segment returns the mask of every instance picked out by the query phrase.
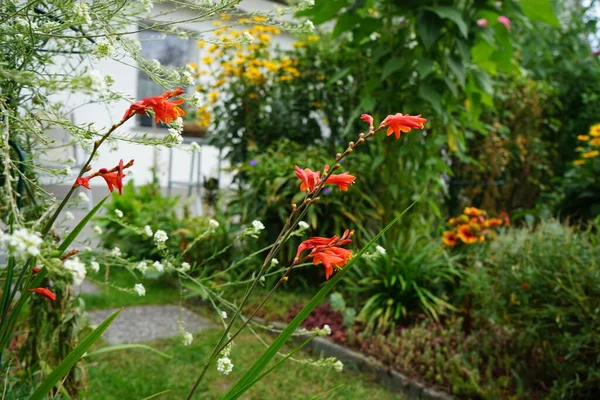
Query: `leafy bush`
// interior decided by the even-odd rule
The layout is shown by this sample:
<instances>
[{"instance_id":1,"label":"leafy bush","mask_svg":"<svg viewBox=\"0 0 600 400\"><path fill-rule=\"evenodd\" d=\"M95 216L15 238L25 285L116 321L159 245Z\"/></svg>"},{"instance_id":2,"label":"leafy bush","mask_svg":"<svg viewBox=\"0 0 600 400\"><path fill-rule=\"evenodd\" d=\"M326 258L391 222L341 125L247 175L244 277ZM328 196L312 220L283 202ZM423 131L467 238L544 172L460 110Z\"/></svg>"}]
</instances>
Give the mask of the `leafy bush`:
<instances>
[{"instance_id":1,"label":"leafy bush","mask_svg":"<svg viewBox=\"0 0 600 400\"><path fill-rule=\"evenodd\" d=\"M169 238L165 243L167 250L173 254L177 253L198 237L210 229L209 220L203 217L194 217L185 215L181 218L177 216L177 211L180 206L180 198L163 196L158 181L136 188L133 181L129 181L122 195L113 194L112 201L106 203L104 216L98 218L98 224L102 230L100 237L102 246L108 249L118 247L125 256L137 259L161 259L161 251L154 242L153 238L144 233L144 228L147 224L153 232L160 229L166 232ZM221 223L215 235L211 235L210 240L198 242L186 256L188 262L201 262L229 244L226 224ZM216 260L212 265L217 265L219 260L225 261L225 256ZM124 216L119 217L119 210Z\"/></svg>"},{"instance_id":2,"label":"leafy bush","mask_svg":"<svg viewBox=\"0 0 600 400\"><path fill-rule=\"evenodd\" d=\"M399 241L386 250L386 254L376 253L367 258L363 266L352 270L346 280L348 290L354 292L364 303L357 319L365 324L368 332L377 331L384 332L393 330L396 324L409 321L421 313L425 313L438 320L445 311L452 308L448 301L448 291L453 285L456 278L460 276L460 271L439 242L423 235L415 234L406 239Z\"/></svg>"},{"instance_id":3,"label":"leafy bush","mask_svg":"<svg viewBox=\"0 0 600 400\"><path fill-rule=\"evenodd\" d=\"M555 397L570 398L593 398L600 384L600 269L600 251L598 234L579 231L555 222L547 222L532 231L524 229L512 230L509 235L502 236L492 243L487 259L482 260L486 266L476 271L466 283L474 295L473 304L476 316L481 320L490 320L511 332L511 338L518 356L512 368L532 385L538 383Z\"/></svg>"}]
</instances>

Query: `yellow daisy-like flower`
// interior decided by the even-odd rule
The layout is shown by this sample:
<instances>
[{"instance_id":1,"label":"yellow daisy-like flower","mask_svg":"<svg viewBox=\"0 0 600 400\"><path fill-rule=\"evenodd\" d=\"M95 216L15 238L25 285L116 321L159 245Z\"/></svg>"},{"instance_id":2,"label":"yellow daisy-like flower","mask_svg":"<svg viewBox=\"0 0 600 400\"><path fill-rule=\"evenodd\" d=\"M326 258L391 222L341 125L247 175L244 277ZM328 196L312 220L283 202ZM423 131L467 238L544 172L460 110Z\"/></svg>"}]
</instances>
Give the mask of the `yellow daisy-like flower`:
<instances>
[{"instance_id":1,"label":"yellow daisy-like flower","mask_svg":"<svg viewBox=\"0 0 600 400\"><path fill-rule=\"evenodd\" d=\"M215 103L217 100L218 96L218 92L210 92L208 95L208 97L211 103Z\"/></svg>"},{"instance_id":2,"label":"yellow daisy-like flower","mask_svg":"<svg viewBox=\"0 0 600 400\"><path fill-rule=\"evenodd\" d=\"M267 17L259 16L253 16L252 19L257 22L263 22L267 20L268 19Z\"/></svg>"},{"instance_id":3,"label":"yellow daisy-like flower","mask_svg":"<svg viewBox=\"0 0 600 400\"><path fill-rule=\"evenodd\" d=\"M205 56L207 57L202 58L203 63L208 64L210 64L214 62L214 58L210 56Z\"/></svg>"},{"instance_id":4,"label":"yellow daisy-like flower","mask_svg":"<svg viewBox=\"0 0 600 400\"><path fill-rule=\"evenodd\" d=\"M306 43L302 41L299 41L293 44L295 45L292 45L296 48L301 48L306 47Z\"/></svg>"},{"instance_id":5,"label":"yellow daisy-like flower","mask_svg":"<svg viewBox=\"0 0 600 400\"><path fill-rule=\"evenodd\" d=\"M247 24L251 22L253 22L248 18L242 18L237 21L241 24Z\"/></svg>"},{"instance_id":6,"label":"yellow daisy-like flower","mask_svg":"<svg viewBox=\"0 0 600 400\"><path fill-rule=\"evenodd\" d=\"M597 137L592 139L588 142L593 146L600 146L600 137Z\"/></svg>"},{"instance_id":7,"label":"yellow daisy-like flower","mask_svg":"<svg viewBox=\"0 0 600 400\"><path fill-rule=\"evenodd\" d=\"M190 62L186 64L188 65L187 66L193 70L193 71L197 71L198 69L198 65L196 63Z\"/></svg>"},{"instance_id":8,"label":"yellow daisy-like flower","mask_svg":"<svg viewBox=\"0 0 600 400\"><path fill-rule=\"evenodd\" d=\"M307 39L310 42L314 42L319 41L320 37L316 35L310 35L312 36L308 36Z\"/></svg>"},{"instance_id":9,"label":"yellow daisy-like flower","mask_svg":"<svg viewBox=\"0 0 600 400\"><path fill-rule=\"evenodd\" d=\"M586 135L578 135L577 138L578 140L583 141L588 141L590 138L590 136Z\"/></svg>"},{"instance_id":10,"label":"yellow daisy-like flower","mask_svg":"<svg viewBox=\"0 0 600 400\"><path fill-rule=\"evenodd\" d=\"M221 26L222 24L222 22L220 21L214 21L213 24L215 26Z\"/></svg>"},{"instance_id":11,"label":"yellow daisy-like flower","mask_svg":"<svg viewBox=\"0 0 600 400\"><path fill-rule=\"evenodd\" d=\"M218 46L216 44L212 44L212 45L208 47L207 51L209 52L213 52L218 49Z\"/></svg>"},{"instance_id":12,"label":"yellow daisy-like flower","mask_svg":"<svg viewBox=\"0 0 600 400\"><path fill-rule=\"evenodd\" d=\"M600 124L596 124L590 127L589 135L593 136L594 137L600 137Z\"/></svg>"},{"instance_id":13,"label":"yellow daisy-like flower","mask_svg":"<svg viewBox=\"0 0 600 400\"><path fill-rule=\"evenodd\" d=\"M582 157L585 158L592 158L596 157L600 155L600 151L594 150L582 154Z\"/></svg>"},{"instance_id":14,"label":"yellow daisy-like flower","mask_svg":"<svg viewBox=\"0 0 600 400\"><path fill-rule=\"evenodd\" d=\"M221 13L223 14L220 14L220 18L222 21L226 21L231 19L233 17L230 15L225 13Z\"/></svg>"},{"instance_id":15,"label":"yellow daisy-like flower","mask_svg":"<svg viewBox=\"0 0 600 400\"><path fill-rule=\"evenodd\" d=\"M197 47L200 49L204 48L204 47L206 44L206 42L202 41L197 41Z\"/></svg>"},{"instance_id":16,"label":"yellow daisy-like flower","mask_svg":"<svg viewBox=\"0 0 600 400\"><path fill-rule=\"evenodd\" d=\"M579 166L583 165L587 162L584 160L575 160L573 163L574 165Z\"/></svg>"}]
</instances>

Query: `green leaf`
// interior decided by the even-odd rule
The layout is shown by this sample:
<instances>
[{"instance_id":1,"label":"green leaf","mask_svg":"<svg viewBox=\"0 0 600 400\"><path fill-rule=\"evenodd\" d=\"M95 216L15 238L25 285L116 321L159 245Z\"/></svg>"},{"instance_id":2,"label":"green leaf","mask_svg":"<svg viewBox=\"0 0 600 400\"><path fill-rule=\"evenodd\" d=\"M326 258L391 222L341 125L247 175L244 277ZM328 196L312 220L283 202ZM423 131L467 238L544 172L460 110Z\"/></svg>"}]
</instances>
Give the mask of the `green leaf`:
<instances>
[{"instance_id":1,"label":"green leaf","mask_svg":"<svg viewBox=\"0 0 600 400\"><path fill-rule=\"evenodd\" d=\"M448 66L455 76L458 78L460 85L464 87L465 81L465 66L462 60L459 56L451 55L447 57L447 62Z\"/></svg>"},{"instance_id":2,"label":"green leaf","mask_svg":"<svg viewBox=\"0 0 600 400\"><path fill-rule=\"evenodd\" d=\"M121 345L117 345L104 347L98 350L92 352L86 353L84 357L91 357L100 354L115 351L120 351L130 349L141 349L150 351L155 353L163 357L168 358L172 358L172 356L146 345L138 344L123 344Z\"/></svg>"},{"instance_id":3,"label":"green leaf","mask_svg":"<svg viewBox=\"0 0 600 400\"><path fill-rule=\"evenodd\" d=\"M431 72L434 66L434 61L428 58L420 58L416 67L417 71L418 72L421 79L422 79L428 76Z\"/></svg>"},{"instance_id":4,"label":"green leaf","mask_svg":"<svg viewBox=\"0 0 600 400\"><path fill-rule=\"evenodd\" d=\"M365 112L369 112L373 111L376 105L376 101L373 97L367 96L368 97L363 97L361 100L361 109Z\"/></svg>"},{"instance_id":5,"label":"green leaf","mask_svg":"<svg viewBox=\"0 0 600 400\"><path fill-rule=\"evenodd\" d=\"M398 57L393 57L386 62L383 68L381 79L382 80L383 80L387 79L390 75L404 67L406 63L406 60Z\"/></svg>"},{"instance_id":6,"label":"green leaf","mask_svg":"<svg viewBox=\"0 0 600 400\"><path fill-rule=\"evenodd\" d=\"M433 7L427 7L427 9L435 13L440 17L444 19L448 19L452 21L456 24L460 31L462 35L466 38L468 37L468 28L463 18L461 12L457 8L450 6L437 6Z\"/></svg>"},{"instance_id":7,"label":"green leaf","mask_svg":"<svg viewBox=\"0 0 600 400\"><path fill-rule=\"evenodd\" d=\"M442 114L441 96L437 91L434 86L428 83L422 83L419 88L419 96L430 103L434 109L438 114Z\"/></svg>"},{"instance_id":8,"label":"green leaf","mask_svg":"<svg viewBox=\"0 0 600 400\"><path fill-rule=\"evenodd\" d=\"M109 196L106 196L84 217L70 233L61 244L58 248L59 255L61 255L76 238L91 219L100 209Z\"/></svg>"},{"instance_id":9,"label":"green leaf","mask_svg":"<svg viewBox=\"0 0 600 400\"><path fill-rule=\"evenodd\" d=\"M80 359L96 340L98 340L104 332L111 324L121 311L119 309L105 320L84 339L82 341L79 345L68 354L65 358L39 386L30 398L30 400L42 400L50 391L71 369Z\"/></svg>"},{"instance_id":10,"label":"green leaf","mask_svg":"<svg viewBox=\"0 0 600 400\"><path fill-rule=\"evenodd\" d=\"M480 70L472 72L474 77L477 87L490 96L493 95L493 88L492 81L489 74L485 71Z\"/></svg>"},{"instance_id":11,"label":"green leaf","mask_svg":"<svg viewBox=\"0 0 600 400\"><path fill-rule=\"evenodd\" d=\"M428 49L437 41L441 34L442 22L438 16L433 13L429 12L422 12L417 21L417 29L422 42L425 48Z\"/></svg>"},{"instance_id":12,"label":"green leaf","mask_svg":"<svg viewBox=\"0 0 600 400\"><path fill-rule=\"evenodd\" d=\"M239 398L251 385L248 385L255 380L293 334L312 311L325 297L352 267L356 261L394 225L405 215L408 210L414 206L415 201L401 213L371 240L342 268L338 271L295 317L275 340L266 350L263 354L229 391L221 400L231 400Z\"/></svg>"},{"instance_id":13,"label":"green leaf","mask_svg":"<svg viewBox=\"0 0 600 400\"><path fill-rule=\"evenodd\" d=\"M495 48L491 45L485 41L479 41L476 45L471 48L471 55L473 59L473 63L484 69L490 73L494 75L497 71L497 67L496 63L490 60Z\"/></svg>"},{"instance_id":14,"label":"green leaf","mask_svg":"<svg viewBox=\"0 0 600 400\"><path fill-rule=\"evenodd\" d=\"M350 73L351 69L351 68L348 67L343 69L334 75L326 84L326 86L330 86Z\"/></svg>"},{"instance_id":15,"label":"green leaf","mask_svg":"<svg viewBox=\"0 0 600 400\"><path fill-rule=\"evenodd\" d=\"M354 14L351 14L346 12L339 16L336 23L335 27L332 33L332 38L338 38L343 32L351 31L354 27L361 19Z\"/></svg>"},{"instance_id":16,"label":"green leaf","mask_svg":"<svg viewBox=\"0 0 600 400\"><path fill-rule=\"evenodd\" d=\"M550 25L554 27L560 27L559 21L556 15L553 10L552 1L550 0L522 0L517 4L519 4L523 12L530 20L542 22Z\"/></svg>"}]
</instances>

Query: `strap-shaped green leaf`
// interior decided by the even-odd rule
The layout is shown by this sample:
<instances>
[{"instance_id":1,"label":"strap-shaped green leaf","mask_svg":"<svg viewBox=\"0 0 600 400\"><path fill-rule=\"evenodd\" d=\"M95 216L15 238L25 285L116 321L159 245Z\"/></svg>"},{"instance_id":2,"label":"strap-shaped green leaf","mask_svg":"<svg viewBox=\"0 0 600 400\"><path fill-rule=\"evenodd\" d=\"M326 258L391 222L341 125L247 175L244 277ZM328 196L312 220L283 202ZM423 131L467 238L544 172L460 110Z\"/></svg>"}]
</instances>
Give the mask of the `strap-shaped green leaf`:
<instances>
[{"instance_id":1,"label":"strap-shaped green leaf","mask_svg":"<svg viewBox=\"0 0 600 400\"><path fill-rule=\"evenodd\" d=\"M166 358L172 358L172 356L151 347L146 345L138 344L120 344L122 345L117 345L104 347L98 350L85 354L85 357L91 357L100 354L114 351L118 351L130 349L141 349L150 351L156 353L156 354Z\"/></svg>"},{"instance_id":2,"label":"strap-shaped green leaf","mask_svg":"<svg viewBox=\"0 0 600 400\"><path fill-rule=\"evenodd\" d=\"M100 209L109 196L107 196L101 200L77 225L73 230L61 244L58 248L59 257L77 237L83 229L91 219Z\"/></svg>"},{"instance_id":3,"label":"strap-shaped green leaf","mask_svg":"<svg viewBox=\"0 0 600 400\"><path fill-rule=\"evenodd\" d=\"M66 357L39 386L29 400L42 400L47 394L71 369L75 365L91 346L95 341L99 339L104 332L111 324L121 311L119 309L105 320L95 329L74 349L69 353Z\"/></svg>"},{"instance_id":4,"label":"strap-shaped green leaf","mask_svg":"<svg viewBox=\"0 0 600 400\"><path fill-rule=\"evenodd\" d=\"M406 214L406 212L416 204L416 200L401 213L372 239L340 270L327 283L296 316L254 364L230 390L222 399L225 400L233 400L239 398L246 391L250 388L260 374L278 352L312 311L343 277L360 257L383 235Z\"/></svg>"}]
</instances>

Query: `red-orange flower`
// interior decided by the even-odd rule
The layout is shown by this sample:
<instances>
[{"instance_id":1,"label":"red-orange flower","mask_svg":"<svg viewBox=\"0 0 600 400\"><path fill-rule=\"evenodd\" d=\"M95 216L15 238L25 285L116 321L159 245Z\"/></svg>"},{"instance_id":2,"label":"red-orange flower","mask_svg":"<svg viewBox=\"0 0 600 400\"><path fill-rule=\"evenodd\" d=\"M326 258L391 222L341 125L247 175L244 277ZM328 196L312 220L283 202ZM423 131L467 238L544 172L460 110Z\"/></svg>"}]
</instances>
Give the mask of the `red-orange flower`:
<instances>
[{"instance_id":1,"label":"red-orange flower","mask_svg":"<svg viewBox=\"0 0 600 400\"><path fill-rule=\"evenodd\" d=\"M362 114L360 118L364 121L368 123L369 125L369 129L372 130L373 128L373 118L371 115L367 114Z\"/></svg>"},{"instance_id":2,"label":"red-orange flower","mask_svg":"<svg viewBox=\"0 0 600 400\"><path fill-rule=\"evenodd\" d=\"M299 190L305 190L312 191L319 185L320 181L320 172L318 171L314 172L308 168L302 169L298 166L295 166L295 172L297 176L302 182Z\"/></svg>"},{"instance_id":3,"label":"red-orange flower","mask_svg":"<svg viewBox=\"0 0 600 400\"><path fill-rule=\"evenodd\" d=\"M325 184L335 184L340 191L347 191L349 186L353 184L356 178L356 177L351 175L347 172L341 173L343 174L332 175L326 179Z\"/></svg>"},{"instance_id":4,"label":"red-orange flower","mask_svg":"<svg viewBox=\"0 0 600 400\"><path fill-rule=\"evenodd\" d=\"M451 231L444 231L443 234L442 240L445 245L449 247L453 247L457 245L458 242L458 238L455 232Z\"/></svg>"},{"instance_id":5,"label":"red-orange flower","mask_svg":"<svg viewBox=\"0 0 600 400\"><path fill-rule=\"evenodd\" d=\"M326 279L330 278L334 268L340 268L347 263L352 254L350 250L345 249L338 247L351 242L350 238L355 231L346 230L341 238L336 236L330 238L318 237L313 237L306 240L299 245L295 259L295 261L298 261L302 252L306 250L311 250L310 254L305 258L313 258L313 263L316 264L322 263L325 268Z\"/></svg>"},{"instance_id":6,"label":"red-orange flower","mask_svg":"<svg viewBox=\"0 0 600 400\"><path fill-rule=\"evenodd\" d=\"M503 211L498 214L498 217L502 219L505 227L511 226L510 225L510 220L509 215L507 212Z\"/></svg>"},{"instance_id":7,"label":"red-orange flower","mask_svg":"<svg viewBox=\"0 0 600 400\"><path fill-rule=\"evenodd\" d=\"M388 136L395 132L396 139L399 139L401 135L401 132L408 132L412 129L421 129L424 127L424 123L428 120L421 118L421 115L413 116L407 115L403 115L400 113L395 114L387 116L382 122L380 126L383 127L388 126L387 135Z\"/></svg>"},{"instance_id":8,"label":"red-orange flower","mask_svg":"<svg viewBox=\"0 0 600 400\"><path fill-rule=\"evenodd\" d=\"M478 209L474 207L466 207L463 212L465 213L463 214L473 217L480 217L485 215L485 211Z\"/></svg>"},{"instance_id":9,"label":"red-orange flower","mask_svg":"<svg viewBox=\"0 0 600 400\"><path fill-rule=\"evenodd\" d=\"M96 172L89 175L85 177L81 177L77 178L74 187L82 186L88 189L90 189L89 181L94 178L98 176L102 177L106 181L108 188L111 193L116 187L121 195L122 194L123 184L123 179L126 175L123 173L123 170L132 166L135 160L131 160L124 166L122 158L117 166L109 170L106 168L102 168Z\"/></svg>"},{"instance_id":10,"label":"red-orange flower","mask_svg":"<svg viewBox=\"0 0 600 400\"><path fill-rule=\"evenodd\" d=\"M484 227L488 228L493 227L495 227L503 225L504 221L502 219L498 218L491 218L489 219L484 221Z\"/></svg>"},{"instance_id":11,"label":"red-orange flower","mask_svg":"<svg viewBox=\"0 0 600 400\"><path fill-rule=\"evenodd\" d=\"M156 123L161 122L168 124L179 117L185 115L185 113L179 106L185 101L181 99L170 102L168 99L182 94L183 90L180 86L175 90L165 92L161 95L145 98L131 105L124 115L123 119L127 119L136 114L145 114L151 109L154 111Z\"/></svg>"},{"instance_id":12,"label":"red-orange flower","mask_svg":"<svg viewBox=\"0 0 600 400\"><path fill-rule=\"evenodd\" d=\"M42 287L38 288L28 289L29 292L34 292L39 294L53 301L57 298L56 297L54 293L53 293L49 290L45 288L40 288Z\"/></svg>"},{"instance_id":13,"label":"red-orange flower","mask_svg":"<svg viewBox=\"0 0 600 400\"><path fill-rule=\"evenodd\" d=\"M471 244L479 242L485 240L485 236L479 235L473 231L471 225L467 224L464 224L457 227L457 236L460 240L466 244Z\"/></svg>"}]
</instances>

